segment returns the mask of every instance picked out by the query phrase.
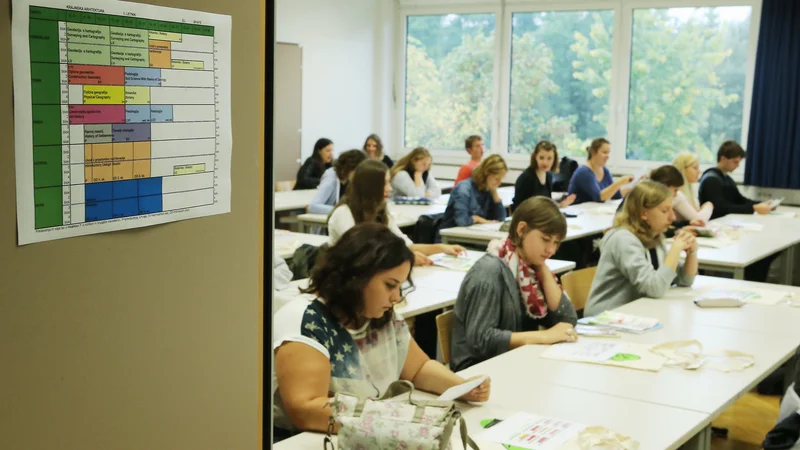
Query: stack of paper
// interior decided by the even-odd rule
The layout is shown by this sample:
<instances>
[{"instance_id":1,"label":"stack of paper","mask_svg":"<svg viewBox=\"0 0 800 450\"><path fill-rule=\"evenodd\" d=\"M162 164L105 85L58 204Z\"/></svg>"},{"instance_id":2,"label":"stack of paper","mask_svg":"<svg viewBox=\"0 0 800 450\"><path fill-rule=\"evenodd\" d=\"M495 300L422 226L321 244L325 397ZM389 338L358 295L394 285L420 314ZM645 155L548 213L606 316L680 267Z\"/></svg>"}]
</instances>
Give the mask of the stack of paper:
<instances>
[{"instance_id":1,"label":"stack of paper","mask_svg":"<svg viewBox=\"0 0 800 450\"><path fill-rule=\"evenodd\" d=\"M619 337L619 335L616 330L616 329L604 326L597 326L591 325L577 324L575 330L578 335L590 337L611 337L615 338Z\"/></svg>"},{"instance_id":2,"label":"stack of paper","mask_svg":"<svg viewBox=\"0 0 800 450\"><path fill-rule=\"evenodd\" d=\"M502 224L501 222L493 222L495 223L477 224L471 225L469 228L473 230L488 231L499 231Z\"/></svg>"},{"instance_id":3,"label":"stack of paper","mask_svg":"<svg viewBox=\"0 0 800 450\"><path fill-rule=\"evenodd\" d=\"M661 327L658 319L631 315L612 311L606 311L596 316L580 319L579 323L587 325L598 325L616 329L621 331L639 334L655 330Z\"/></svg>"},{"instance_id":4,"label":"stack of paper","mask_svg":"<svg viewBox=\"0 0 800 450\"><path fill-rule=\"evenodd\" d=\"M443 253L437 253L439 254L430 255L429 258L435 265L446 268L459 271L467 272L483 254L476 256L478 257L448 255Z\"/></svg>"}]
</instances>

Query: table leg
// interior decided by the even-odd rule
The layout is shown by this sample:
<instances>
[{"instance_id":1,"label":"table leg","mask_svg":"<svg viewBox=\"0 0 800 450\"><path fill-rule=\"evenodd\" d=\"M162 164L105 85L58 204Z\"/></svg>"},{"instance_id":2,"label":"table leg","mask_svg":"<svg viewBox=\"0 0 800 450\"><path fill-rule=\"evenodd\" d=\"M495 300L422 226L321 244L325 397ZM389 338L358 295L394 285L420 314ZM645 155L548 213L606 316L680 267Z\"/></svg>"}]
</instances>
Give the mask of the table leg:
<instances>
[{"instance_id":1,"label":"table leg","mask_svg":"<svg viewBox=\"0 0 800 450\"><path fill-rule=\"evenodd\" d=\"M449 240L447 236L441 236L442 242L444 244L449 244Z\"/></svg>"},{"instance_id":2,"label":"table leg","mask_svg":"<svg viewBox=\"0 0 800 450\"><path fill-rule=\"evenodd\" d=\"M696 435L692 438L686 443L679 448L682 450L710 450L711 446L711 438L712 434L710 425L708 425Z\"/></svg>"},{"instance_id":3,"label":"table leg","mask_svg":"<svg viewBox=\"0 0 800 450\"><path fill-rule=\"evenodd\" d=\"M741 267L738 267L733 270L733 275L734 279L739 280L744 280L744 278L745 268Z\"/></svg>"},{"instance_id":4,"label":"table leg","mask_svg":"<svg viewBox=\"0 0 800 450\"><path fill-rule=\"evenodd\" d=\"M782 257L781 266L782 270L781 279L781 283L785 285L792 285L793 281L793 275L794 254L795 246L791 246L784 251Z\"/></svg>"}]
</instances>

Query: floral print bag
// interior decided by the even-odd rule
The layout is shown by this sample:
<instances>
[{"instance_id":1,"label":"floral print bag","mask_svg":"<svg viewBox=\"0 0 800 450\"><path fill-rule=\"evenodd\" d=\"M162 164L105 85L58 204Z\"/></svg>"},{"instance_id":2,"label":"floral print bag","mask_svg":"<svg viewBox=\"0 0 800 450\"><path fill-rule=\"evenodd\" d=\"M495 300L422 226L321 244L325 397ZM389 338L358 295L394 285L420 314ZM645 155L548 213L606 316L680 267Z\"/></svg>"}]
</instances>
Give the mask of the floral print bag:
<instances>
[{"instance_id":1,"label":"floral print bag","mask_svg":"<svg viewBox=\"0 0 800 450\"><path fill-rule=\"evenodd\" d=\"M324 441L324 449L391 450L399 449L428 450L440 450L451 449L450 441L454 427L459 424L464 449L479 450L478 446L468 437L466 423L452 401L418 401L411 398L414 388L413 384L407 381L397 381L392 383L384 394L378 399L360 397L349 393L337 393L331 403L333 414L330 419L328 433ZM340 425L336 447L334 447L332 436L336 422ZM395 398L407 393L409 397Z\"/></svg>"}]
</instances>

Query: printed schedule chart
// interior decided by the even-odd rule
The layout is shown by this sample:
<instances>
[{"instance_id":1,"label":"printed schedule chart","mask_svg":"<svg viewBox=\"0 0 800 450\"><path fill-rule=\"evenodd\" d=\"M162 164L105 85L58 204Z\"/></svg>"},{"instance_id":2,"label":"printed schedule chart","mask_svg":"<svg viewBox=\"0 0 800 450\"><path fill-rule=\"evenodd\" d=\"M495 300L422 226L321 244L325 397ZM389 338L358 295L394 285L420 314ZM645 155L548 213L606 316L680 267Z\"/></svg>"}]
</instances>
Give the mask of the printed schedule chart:
<instances>
[{"instance_id":1,"label":"printed schedule chart","mask_svg":"<svg viewBox=\"0 0 800 450\"><path fill-rule=\"evenodd\" d=\"M62 227L213 206L218 202L221 150L220 128L225 126L228 137L230 124L220 122L219 66L214 26L195 23L144 18L132 13L114 14L31 5L29 9L28 32L30 79L31 148L33 196L33 224L36 231ZM224 177L229 178L230 137L228 143Z\"/></svg>"}]
</instances>

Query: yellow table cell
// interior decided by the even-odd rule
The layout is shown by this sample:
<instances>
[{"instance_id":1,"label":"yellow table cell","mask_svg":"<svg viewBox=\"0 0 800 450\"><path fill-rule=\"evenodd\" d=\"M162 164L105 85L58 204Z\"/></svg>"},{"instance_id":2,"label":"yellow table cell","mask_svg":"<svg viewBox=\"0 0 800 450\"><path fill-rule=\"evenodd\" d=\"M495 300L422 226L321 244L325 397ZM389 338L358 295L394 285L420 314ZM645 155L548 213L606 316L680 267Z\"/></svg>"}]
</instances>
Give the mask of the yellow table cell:
<instances>
[{"instance_id":1,"label":"yellow table cell","mask_svg":"<svg viewBox=\"0 0 800 450\"><path fill-rule=\"evenodd\" d=\"M150 104L150 87L142 87L126 86L124 89L125 104Z\"/></svg>"},{"instance_id":2,"label":"yellow table cell","mask_svg":"<svg viewBox=\"0 0 800 450\"><path fill-rule=\"evenodd\" d=\"M123 104L125 86L95 86L85 85L83 88L83 104Z\"/></svg>"},{"instance_id":3,"label":"yellow table cell","mask_svg":"<svg viewBox=\"0 0 800 450\"><path fill-rule=\"evenodd\" d=\"M174 60L173 58L172 63L172 69L183 69L204 70L204 61L178 60Z\"/></svg>"},{"instance_id":4,"label":"yellow table cell","mask_svg":"<svg viewBox=\"0 0 800 450\"><path fill-rule=\"evenodd\" d=\"M176 42L182 42L182 34L178 33L157 31L149 31L149 40L156 40Z\"/></svg>"},{"instance_id":5,"label":"yellow table cell","mask_svg":"<svg viewBox=\"0 0 800 450\"><path fill-rule=\"evenodd\" d=\"M200 173L205 172L205 163L201 164L185 165L178 166L174 166L174 175L182 175Z\"/></svg>"}]
</instances>

